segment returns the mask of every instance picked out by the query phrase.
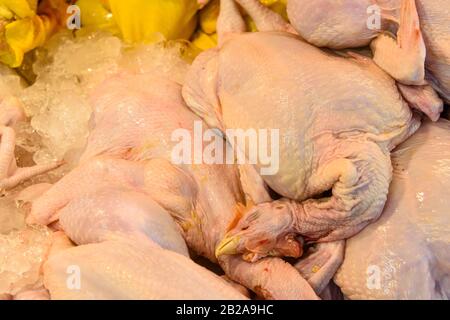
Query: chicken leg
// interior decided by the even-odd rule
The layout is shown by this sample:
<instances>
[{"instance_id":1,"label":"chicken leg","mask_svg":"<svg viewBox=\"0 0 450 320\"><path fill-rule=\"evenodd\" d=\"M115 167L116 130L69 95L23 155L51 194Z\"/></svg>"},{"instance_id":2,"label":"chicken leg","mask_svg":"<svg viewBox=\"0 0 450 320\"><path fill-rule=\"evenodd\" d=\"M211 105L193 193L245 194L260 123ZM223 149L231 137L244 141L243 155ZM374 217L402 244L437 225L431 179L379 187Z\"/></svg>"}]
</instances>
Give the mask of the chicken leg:
<instances>
[{"instance_id":1,"label":"chicken leg","mask_svg":"<svg viewBox=\"0 0 450 320\"><path fill-rule=\"evenodd\" d=\"M0 118L0 190L12 188L18 185L23 181L56 168L61 165L61 162L39 165L23 168L18 168L16 162L14 153L15 149L16 139L15 131L12 127L18 122L24 119L25 116L20 101L16 98L8 97L3 100L0 106L1 113Z\"/></svg>"},{"instance_id":2,"label":"chicken leg","mask_svg":"<svg viewBox=\"0 0 450 320\"><path fill-rule=\"evenodd\" d=\"M378 65L400 83L410 85L425 85L425 67L426 49L420 26L420 22L415 2L417 0L401 0L400 19L396 42L389 34L381 34L370 44L374 55L373 59Z\"/></svg>"}]
</instances>

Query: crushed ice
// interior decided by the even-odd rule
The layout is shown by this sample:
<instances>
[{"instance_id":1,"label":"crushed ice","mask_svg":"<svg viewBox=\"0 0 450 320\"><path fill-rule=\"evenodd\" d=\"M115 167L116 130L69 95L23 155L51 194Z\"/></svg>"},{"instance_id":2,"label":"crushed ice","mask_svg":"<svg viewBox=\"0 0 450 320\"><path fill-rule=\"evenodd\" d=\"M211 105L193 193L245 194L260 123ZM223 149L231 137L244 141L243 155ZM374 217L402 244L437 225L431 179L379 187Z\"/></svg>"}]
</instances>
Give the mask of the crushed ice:
<instances>
[{"instance_id":1,"label":"crushed ice","mask_svg":"<svg viewBox=\"0 0 450 320\"><path fill-rule=\"evenodd\" d=\"M95 86L117 72L127 70L138 73L157 72L182 84L189 64L185 54L186 44L178 42L128 47L119 39L107 33L93 33L75 37L69 32L62 32L51 39L45 46L32 53L35 58L32 64L22 69L29 72L24 78L33 79L29 86L22 78L5 66L0 65L0 99L10 94L19 97L23 103L29 121L17 125L17 144L16 155L19 165L29 166L35 163L46 163L64 159L67 165L63 168L23 184L15 190L0 196L0 296L4 294L13 295L23 290L37 287L41 284L40 267L45 259L51 237L49 229L45 227L25 226L24 219L25 213L15 200L16 192L33 183L55 181L66 171L76 165L89 133L89 122L92 110L87 98L91 90L95 90Z\"/></svg>"}]
</instances>

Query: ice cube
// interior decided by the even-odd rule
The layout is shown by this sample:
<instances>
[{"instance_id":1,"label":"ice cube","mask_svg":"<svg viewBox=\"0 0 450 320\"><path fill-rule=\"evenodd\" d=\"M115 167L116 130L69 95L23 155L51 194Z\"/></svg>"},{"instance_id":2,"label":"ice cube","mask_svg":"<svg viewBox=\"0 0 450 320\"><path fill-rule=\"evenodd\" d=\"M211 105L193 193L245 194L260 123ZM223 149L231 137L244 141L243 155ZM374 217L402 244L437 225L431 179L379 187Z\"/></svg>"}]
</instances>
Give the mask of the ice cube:
<instances>
[{"instance_id":1,"label":"ice cube","mask_svg":"<svg viewBox=\"0 0 450 320\"><path fill-rule=\"evenodd\" d=\"M88 123L92 113L92 108L88 102L87 97L92 89L111 75L117 73L121 56L122 44L121 40L111 35L103 33L96 33L75 38L70 32L63 32L53 37L45 47L38 50L37 55L37 60L33 67L34 71L37 75L36 82L25 90L22 99L25 105L26 113L31 119L31 127L41 138L39 150L35 151L34 158L35 163L45 163L64 159L69 162L73 161L79 157L73 156L76 151L80 152L86 141L89 131ZM30 133L27 137L30 141Z\"/></svg>"},{"instance_id":2,"label":"ice cube","mask_svg":"<svg viewBox=\"0 0 450 320\"><path fill-rule=\"evenodd\" d=\"M0 234L0 293L13 295L23 290L35 288L42 284L42 277L40 273L40 269L42 264L46 258L47 253L51 243L51 233L46 227L38 226L15 231L13 231L6 235Z\"/></svg>"},{"instance_id":3,"label":"ice cube","mask_svg":"<svg viewBox=\"0 0 450 320\"><path fill-rule=\"evenodd\" d=\"M190 61L189 56L185 54L188 49L188 43L177 41L172 41L170 42L164 42L146 45L141 45L134 47L129 47L125 48L121 65L122 69L130 70L137 73L157 73L181 84L184 84L184 79L190 65Z\"/></svg>"}]
</instances>

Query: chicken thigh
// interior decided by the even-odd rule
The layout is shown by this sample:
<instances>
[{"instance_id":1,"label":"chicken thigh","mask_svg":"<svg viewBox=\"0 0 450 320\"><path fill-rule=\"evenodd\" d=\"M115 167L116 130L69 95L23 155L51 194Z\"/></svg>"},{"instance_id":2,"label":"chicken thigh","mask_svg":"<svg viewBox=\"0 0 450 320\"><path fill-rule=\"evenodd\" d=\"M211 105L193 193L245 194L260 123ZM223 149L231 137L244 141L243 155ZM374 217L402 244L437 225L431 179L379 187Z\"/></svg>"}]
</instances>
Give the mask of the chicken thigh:
<instances>
[{"instance_id":1,"label":"chicken thigh","mask_svg":"<svg viewBox=\"0 0 450 320\"><path fill-rule=\"evenodd\" d=\"M291 22L297 31L309 42L320 47L327 47L335 49L344 49L365 46L372 42L375 62L400 81L410 79L423 80L423 63L429 72L427 79L446 101L450 101L450 16L448 10L450 2L446 0L348 0L342 1L328 0L288 0L288 14ZM397 30L397 43L387 32ZM379 26L373 24L379 18Z\"/></svg>"},{"instance_id":2,"label":"chicken thigh","mask_svg":"<svg viewBox=\"0 0 450 320\"><path fill-rule=\"evenodd\" d=\"M198 254L220 264L229 278L256 292L262 297L278 299L314 299L318 297L293 266L277 258L268 258L252 264L232 256L223 257L218 261L215 254L217 244L238 219L245 204L240 187L238 169L234 165L173 163L172 152L177 143L171 136L176 129L184 128L193 137L195 121L202 123L184 104L181 95L181 88L178 84L150 75L120 75L109 80L95 90L91 103L95 108L95 124L79 166L63 178L33 203L27 221L31 223L47 224L59 219L64 231L75 241L80 244L101 240L106 241L123 237L130 238L130 227L133 231L133 239L150 238L156 240L167 235L149 233L144 230L147 218L138 211L129 214L136 201L143 209L155 202L175 219L189 247ZM111 188L125 190L129 196L120 197L124 202L112 200L107 193ZM83 215L79 213L79 207L90 206ZM142 225L128 219L138 219L142 221ZM222 143L222 148L227 148L221 137L217 137ZM121 211L121 206L128 208L126 213ZM96 230L93 236L85 234ZM146 201L142 195L151 199Z\"/></svg>"},{"instance_id":3,"label":"chicken thigh","mask_svg":"<svg viewBox=\"0 0 450 320\"><path fill-rule=\"evenodd\" d=\"M218 22L223 44L200 55L194 62L183 90L186 103L211 126L224 130L229 129L279 130L279 141L271 141L279 144L279 170L272 175L260 175L266 184L285 198L271 202L262 203L251 208L221 243L218 254L242 252L262 256L279 252L278 246L297 233L312 241L334 241L350 237L378 218L385 203L392 172L390 157L390 150L411 135L420 125L419 118L412 113L396 87L395 81L368 59L360 57L346 59L326 53L300 40L296 36L282 31L272 32L244 33L234 21L239 18L236 4L231 0L222 0L221 16ZM249 1L239 1L252 17L264 8L248 5ZM332 196L311 200L329 189L332 189ZM260 173L265 164L258 160L254 168ZM275 30L287 30L284 22ZM248 148L242 148L242 152L249 158Z\"/></svg>"},{"instance_id":4,"label":"chicken thigh","mask_svg":"<svg viewBox=\"0 0 450 320\"><path fill-rule=\"evenodd\" d=\"M70 239L80 245L124 238L138 242L144 242L149 239L164 249L189 257L187 246L170 214L149 197L142 193L135 191L110 187L70 201L68 205L59 211L59 221L60 225Z\"/></svg>"},{"instance_id":5,"label":"chicken thigh","mask_svg":"<svg viewBox=\"0 0 450 320\"><path fill-rule=\"evenodd\" d=\"M343 264L334 279L349 299L450 299L450 200L447 193L450 188L450 122L444 119L435 124L428 122L410 139L398 147L392 154L394 176L385 210L379 220L348 241Z\"/></svg>"}]
</instances>

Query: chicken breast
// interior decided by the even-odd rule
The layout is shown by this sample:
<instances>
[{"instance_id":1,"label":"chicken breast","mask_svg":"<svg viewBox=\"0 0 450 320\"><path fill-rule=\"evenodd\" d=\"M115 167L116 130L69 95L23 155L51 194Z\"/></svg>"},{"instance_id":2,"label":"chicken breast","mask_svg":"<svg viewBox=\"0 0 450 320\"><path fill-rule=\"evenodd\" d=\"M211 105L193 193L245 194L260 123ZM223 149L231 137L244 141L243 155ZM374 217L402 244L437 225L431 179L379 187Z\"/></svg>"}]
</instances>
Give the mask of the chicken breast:
<instances>
[{"instance_id":1,"label":"chicken breast","mask_svg":"<svg viewBox=\"0 0 450 320\"><path fill-rule=\"evenodd\" d=\"M397 148L392 154L394 173L387 204L380 219L352 238L348 240L343 264L334 278L347 298L354 299L450 299L450 199L447 194L450 187L450 121L442 120L435 124L426 122L417 134Z\"/></svg>"},{"instance_id":2,"label":"chicken breast","mask_svg":"<svg viewBox=\"0 0 450 320\"><path fill-rule=\"evenodd\" d=\"M369 59L361 57L345 58L327 53L286 32L284 22L273 27L274 31L244 33L242 29L233 29L239 16L235 1L222 1L220 24L222 44L198 56L192 67L182 92L188 106L210 125L221 129L231 139L226 130L253 130L257 132L279 130L279 139L274 141L259 140L263 145L255 146L249 135L245 136L245 145L233 143L249 159L255 159L254 167L266 184L285 198L280 200L260 204L249 210L223 242L223 253L249 252L260 255L277 253L277 243L285 243L293 234L300 234L310 240L325 241L342 240L355 234L379 216L385 203L391 176L390 150L411 135L420 125L419 117L413 114L397 89L395 81ZM274 145L279 149L271 149L278 165L275 170L267 172L267 164L249 151L259 148L268 148ZM238 0L251 15L270 15L258 2ZM320 195L332 188L332 196L319 199L311 199ZM260 29L268 28L264 23Z\"/></svg>"},{"instance_id":3,"label":"chicken breast","mask_svg":"<svg viewBox=\"0 0 450 320\"><path fill-rule=\"evenodd\" d=\"M109 241L84 245L64 250L50 256L44 267L44 276L45 286L49 289L52 299L173 299L223 299L232 300L246 298L231 286L227 282L183 255L164 249L153 243L139 243L122 240L120 241Z\"/></svg>"}]
</instances>

